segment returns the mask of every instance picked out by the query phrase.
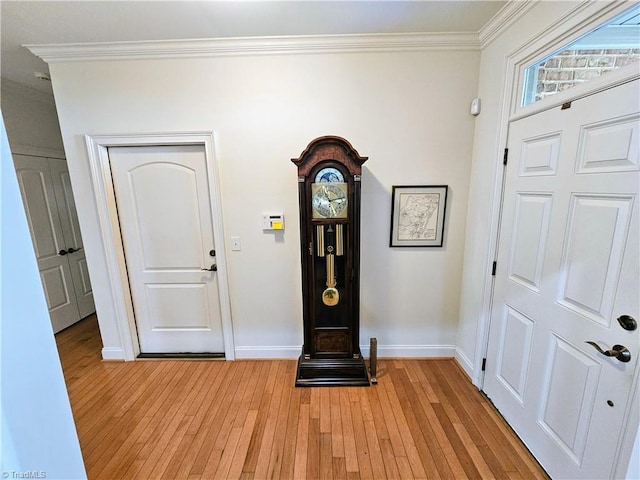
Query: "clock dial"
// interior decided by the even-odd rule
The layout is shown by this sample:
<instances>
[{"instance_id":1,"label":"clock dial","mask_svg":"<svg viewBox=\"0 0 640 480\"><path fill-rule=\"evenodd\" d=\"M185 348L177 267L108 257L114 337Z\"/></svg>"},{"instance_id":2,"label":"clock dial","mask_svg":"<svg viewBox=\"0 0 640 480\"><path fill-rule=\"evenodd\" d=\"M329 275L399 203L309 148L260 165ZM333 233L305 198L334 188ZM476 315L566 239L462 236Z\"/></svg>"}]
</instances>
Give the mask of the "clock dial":
<instances>
[{"instance_id":1,"label":"clock dial","mask_svg":"<svg viewBox=\"0 0 640 480\"><path fill-rule=\"evenodd\" d=\"M344 182L344 177L342 173L337 169L332 167L328 167L320 170L315 178L315 183L340 183Z\"/></svg>"},{"instance_id":2,"label":"clock dial","mask_svg":"<svg viewBox=\"0 0 640 480\"><path fill-rule=\"evenodd\" d=\"M332 183L326 182L320 183L312 184L312 200L313 218L347 218L347 183Z\"/></svg>"}]
</instances>

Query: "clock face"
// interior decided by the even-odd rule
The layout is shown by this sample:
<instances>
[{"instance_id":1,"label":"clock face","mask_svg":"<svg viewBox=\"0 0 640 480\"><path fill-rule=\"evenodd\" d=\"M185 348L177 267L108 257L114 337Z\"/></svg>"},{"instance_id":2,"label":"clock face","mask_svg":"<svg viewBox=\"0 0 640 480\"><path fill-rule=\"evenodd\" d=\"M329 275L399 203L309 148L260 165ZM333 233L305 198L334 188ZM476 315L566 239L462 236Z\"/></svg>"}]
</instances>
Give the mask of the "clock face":
<instances>
[{"instance_id":1,"label":"clock face","mask_svg":"<svg viewBox=\"0 0 640 480\"><path fill-rule=\"evenodd\" d=\"M344 182L344 177L342 173L337 169L332 167L328 167L320 170L315 178L315 183L340 183Z\"/></svg>"},{"instance_id":2,"label":"clock face","mask_svg":"<svg viewBox=\"0 0 640 480\"><path fill-rule=\"evenodd\" d=\"M346 218L348 209L347 185L346 183L337 183L324 182L312 184L312 207L314 219L323 218Z\"/></svg>"}]
</instances>

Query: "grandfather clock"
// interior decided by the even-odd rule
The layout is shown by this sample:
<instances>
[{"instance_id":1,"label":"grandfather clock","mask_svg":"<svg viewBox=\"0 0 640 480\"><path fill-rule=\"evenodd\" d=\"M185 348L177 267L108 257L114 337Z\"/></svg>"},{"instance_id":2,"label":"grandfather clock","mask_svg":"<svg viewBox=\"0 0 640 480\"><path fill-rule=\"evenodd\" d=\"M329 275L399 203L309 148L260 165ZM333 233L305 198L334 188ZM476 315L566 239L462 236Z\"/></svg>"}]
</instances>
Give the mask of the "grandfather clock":
<instances>
[{"instance_id":1,"label":"grandfather clock","mask_svg":"<svg viewBox=\"0 0 640 480\"><path fill-rule=\"evenodd\" d=\"M367 370L359 348L359 308L361 167L368 157L361 157L348 141L338 136L324 136L313 140L297 159L291 159L298 169L302 278L304 343L298 363L296 386L369 385Z\"/></svg>"}]
</instances>

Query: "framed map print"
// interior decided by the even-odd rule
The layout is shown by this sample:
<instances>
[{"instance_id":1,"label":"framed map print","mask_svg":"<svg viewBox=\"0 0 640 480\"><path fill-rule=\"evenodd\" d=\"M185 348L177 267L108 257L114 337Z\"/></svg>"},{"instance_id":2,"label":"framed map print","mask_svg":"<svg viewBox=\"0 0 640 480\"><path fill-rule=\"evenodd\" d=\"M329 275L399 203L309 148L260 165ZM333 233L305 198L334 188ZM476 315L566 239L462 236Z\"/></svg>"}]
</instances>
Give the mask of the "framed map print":
<instances>
[{"instance_id":1,"label":"framed map print","mask_svg":"<svg viewBox=\"0 0 640 480\"><path fill-rule=\"evenodd\" d=\"M393 186L392 195L392 205L391 224L390 247L441 247L443 243L444 224L448 186L443 185L435 186Z\"/></svg>"}]
</instances>

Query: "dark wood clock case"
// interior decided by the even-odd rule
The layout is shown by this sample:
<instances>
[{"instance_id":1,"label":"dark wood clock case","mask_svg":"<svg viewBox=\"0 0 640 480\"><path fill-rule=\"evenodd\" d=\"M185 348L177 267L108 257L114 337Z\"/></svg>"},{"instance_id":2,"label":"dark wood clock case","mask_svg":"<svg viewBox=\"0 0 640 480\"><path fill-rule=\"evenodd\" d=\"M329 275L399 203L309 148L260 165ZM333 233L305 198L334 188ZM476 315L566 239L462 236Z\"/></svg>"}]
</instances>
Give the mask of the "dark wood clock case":
<instances>
[{"instance_id":1,"label":"dark wood clock case","mask_svg":"<svg viewBox=\"0 0 640 480\"><path fill-rule=\"evenodd\" d=\"M336 136L324 136L313 140L298 158L291 159L298 169L303 308L304 343L298 363L296 386L369 386L369 381L367 370L359 348L360 230L361 176L362 165L368 158L360 156L347 140ZM314 218L312 199L312 188L319 171L328 168L337 170L342 176L347 187L347 209L341 218ZM334 273L338 302L334 305L328 306L322 299L329 286L330 271ZM332 254L330 263L328 253Z\"/></svg>"}]
</instances>

